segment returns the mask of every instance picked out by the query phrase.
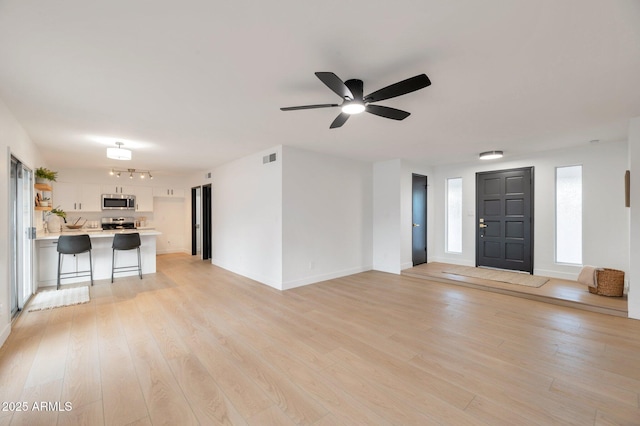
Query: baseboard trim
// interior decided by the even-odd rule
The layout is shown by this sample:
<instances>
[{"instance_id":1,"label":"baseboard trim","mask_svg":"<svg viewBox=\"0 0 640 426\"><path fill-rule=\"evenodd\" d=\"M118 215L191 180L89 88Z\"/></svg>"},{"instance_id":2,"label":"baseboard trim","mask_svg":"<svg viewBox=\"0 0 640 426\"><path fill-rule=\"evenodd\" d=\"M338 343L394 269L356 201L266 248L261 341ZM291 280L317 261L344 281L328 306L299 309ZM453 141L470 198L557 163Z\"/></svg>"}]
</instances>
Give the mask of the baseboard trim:
<instances>
[{"instance_id":1,"label":"baseboard trim","mask_svg":"<svg viewBox=\"0 0 640 426\"><path fill-rule=\"evenodd\" d=\"M352 268L344 270L316 275L299 279L283 282L282 290L286 290L307 285L329 280L339 278L346 276L369 271L373 269L372 265L367 265L365 266Z\"/></svg>"},{"instance_id":2,"label":"baseboard trim","mask_svg":"<svg viewBox=\"0 0 640 426\"><path fill-rule=\"evenodd\" d=\"M2 347L6 341L10 334L11 330L11 323L7 323L5 327L0 335L0 347Z\"/></svg>"}]
</instances>

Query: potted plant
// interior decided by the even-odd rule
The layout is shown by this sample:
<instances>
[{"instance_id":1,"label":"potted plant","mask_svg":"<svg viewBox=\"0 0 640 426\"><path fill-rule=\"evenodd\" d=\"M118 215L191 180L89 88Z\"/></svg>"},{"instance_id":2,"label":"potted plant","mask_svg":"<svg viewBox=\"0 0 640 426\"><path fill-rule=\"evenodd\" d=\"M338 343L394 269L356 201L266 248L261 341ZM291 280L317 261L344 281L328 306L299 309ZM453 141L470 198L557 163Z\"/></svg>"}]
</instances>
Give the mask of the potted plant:
<instances>
[{"instance_id":1,"label":"potted plant","mask_svg":"<svg viewBox=\"0 0 640 426\"><path fill-rule=\"evenodd\" d=\"M59 206L55 208L53 208L50 212L50 213L58 216L63 219L66 224L66 212L63 211L65 210L60 209Z\"/></svg>"},{"instance_id":2,"label":"potted plant","mask_svg":"<svg viewBox=\"0 0 640 426\"><path fill-rule=\"evenodd\" d=\"M57 172L44 167L38 167L35 172L36 182L39 183L45 183L45 181L54 181L55 183L57 176Z\"/></svg>"},{"instance_id":3,"label":"potted plant","mask_svg":"<svg viewBox=\"0 0 640 426\"><path fill-rule=\"evenodd\" d=\"M44 207L48 207L50 202L50 198L45 197L43 198L42 198L40 202L40 206Z\"/></svg>"}]
</instances>

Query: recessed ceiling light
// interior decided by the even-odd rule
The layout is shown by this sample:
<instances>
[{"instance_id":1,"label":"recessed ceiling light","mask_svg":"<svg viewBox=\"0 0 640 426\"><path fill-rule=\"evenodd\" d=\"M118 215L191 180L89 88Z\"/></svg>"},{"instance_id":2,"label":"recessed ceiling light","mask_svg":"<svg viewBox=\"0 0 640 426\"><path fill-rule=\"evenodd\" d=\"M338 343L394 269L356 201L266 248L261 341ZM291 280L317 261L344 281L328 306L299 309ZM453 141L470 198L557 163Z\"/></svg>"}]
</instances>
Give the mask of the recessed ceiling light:
<instances>
[{"instance_id":1,"label":"recessed ceiling light","mask_svg":"<svg viewBox=\"0 0 640 426\"><path fill-rule=\"evenodd\" d=\"M491 151L483 152L479 154L479 158L482 160L489 160L501 158L503 157L503 151L499 150L495 150Z\"/></svg>"}]
</instances>

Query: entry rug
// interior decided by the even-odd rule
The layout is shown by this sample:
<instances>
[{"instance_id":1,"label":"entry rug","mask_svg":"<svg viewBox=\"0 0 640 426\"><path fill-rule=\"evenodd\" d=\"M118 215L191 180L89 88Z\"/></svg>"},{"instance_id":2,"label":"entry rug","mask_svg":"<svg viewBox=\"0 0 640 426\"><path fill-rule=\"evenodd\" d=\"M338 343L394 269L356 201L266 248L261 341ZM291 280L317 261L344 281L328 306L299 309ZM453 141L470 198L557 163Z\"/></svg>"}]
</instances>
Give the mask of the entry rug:
<instances>
[{"instance_id":1,"label":"entry rug","mask_svg":"<svg viewBox=\"0 0 640 426\"><path fill-rule=\"evenodd\" d=\"M90 301L88 286L83 286L59 290L45 291L36 294L33 301L29 305L29 312L49 309L86 303Z\"/></svg>"},{"instance_id":2,"label":"entry rug","mask_svg":"<svg viewBox=\"0 0 640 426\"><path fill-rule=\"evenodd\" d=\"M522 273L482 268L462 266L450 266L445 267L444 273L484 279L531 287L540 287L548 281L548 278Z\"/></svg>"}]
</instances>

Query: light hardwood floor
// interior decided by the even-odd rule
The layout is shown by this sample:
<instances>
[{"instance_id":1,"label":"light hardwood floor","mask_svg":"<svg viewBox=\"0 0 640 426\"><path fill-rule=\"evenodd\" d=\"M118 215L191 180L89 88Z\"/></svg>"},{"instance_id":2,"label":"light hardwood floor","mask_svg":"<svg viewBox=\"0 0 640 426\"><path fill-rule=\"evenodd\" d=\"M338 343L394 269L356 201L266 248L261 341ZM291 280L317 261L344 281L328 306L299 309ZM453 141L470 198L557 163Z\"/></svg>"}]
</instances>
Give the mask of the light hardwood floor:
<instances>
[{"instance_id":1,"label":"light hardwood floor","mask_svg":"<svg viewBox=\"0 0 640 426\"><path fill-rule=\"evenodd\" d=\"M88 304L37 312L25 312L16 320L12 333L0 352L0 400L6 402L72 402L72 411L0 412L0 424L57 425L234 424L238 425L483 424L495 425L572 424L581 425L640 424L640 321L589 312L405 276L368 272L281 292L182 254L158 256L158 273L140 280L135 277L96 282Z\"/></svg>"}]
</instances>

